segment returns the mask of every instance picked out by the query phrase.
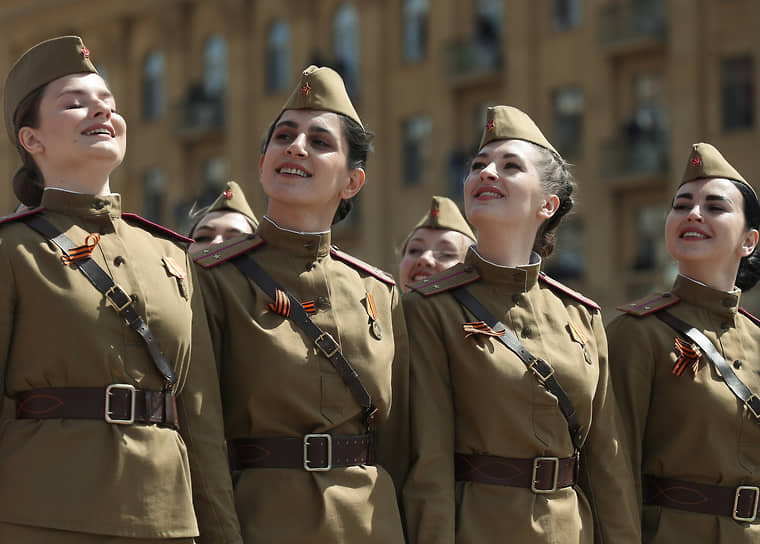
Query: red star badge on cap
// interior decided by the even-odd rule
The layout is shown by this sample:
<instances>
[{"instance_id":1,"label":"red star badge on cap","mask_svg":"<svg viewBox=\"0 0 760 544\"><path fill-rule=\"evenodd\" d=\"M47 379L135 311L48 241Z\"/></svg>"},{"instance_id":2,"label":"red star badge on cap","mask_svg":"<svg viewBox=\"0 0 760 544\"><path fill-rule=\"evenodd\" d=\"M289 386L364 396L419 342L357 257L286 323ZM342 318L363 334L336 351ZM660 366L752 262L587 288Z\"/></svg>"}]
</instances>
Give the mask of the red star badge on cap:
<instances>
[{"instance_id":1,"label":"red star badge on cap","mask_svg":"<svg viewBox=\"0 0 760 544\"><path fill-rule=\"evenodd\" d=\"M493 130L495 127L495 123L493 120L489 120L486 124L486 129L489 130Z\"/></svg>"},{"instance_id":2,"label":"red star badge on cap","mask_svg":"<svg viewBox=\"0 0 760 544\"><path fill-rule=\"evenodd\" d=\"M433 207L431 210L431 216L434 217L438 217L439 213L439 208L437 207Z\"/></svg>"},{"instance_id":3,"label":"red star badge on cap","mask_svg":"<svg viewBox=\"0 0 760 544\"><path fill-rule=\"evenodd\" d=\"M229 190L225 190L223 193L224 198L228 200L232 198L233 195L231 190L227 189Z\"/></svg>"},{"instance_id":4,"label":"red star badge on cap","mask_svg":"<svg viewBox=\"0 0 760 544\"><path fill-rule=\"evenodd\" d=\"M695 166L699 166L702 164L702 160L700 157L696 156L695 157L691 159L691 164Z\"/></svg>"},{"instance_id":5,"label":"red star badge on cap","mask_svg":"<svg viewBox=\"0 0 760 544\"><path fill-rule=\"evenodd\" d=\"M311 87L308 82L305 82L302 86L300 90L301 94L308 95L310 92L311 91Z\"/></svg>"},{"instance_id":6,"label":"red star badge on cap","mask_svg":"<svg viewBox=\"0 0 760 544\"><path fill-rule=\"evenodd\" d=\"M82 53L85 59L90 57L90 53L89 49L85 46L83 44L82 49Z\"/></svg>"}]
</instances>

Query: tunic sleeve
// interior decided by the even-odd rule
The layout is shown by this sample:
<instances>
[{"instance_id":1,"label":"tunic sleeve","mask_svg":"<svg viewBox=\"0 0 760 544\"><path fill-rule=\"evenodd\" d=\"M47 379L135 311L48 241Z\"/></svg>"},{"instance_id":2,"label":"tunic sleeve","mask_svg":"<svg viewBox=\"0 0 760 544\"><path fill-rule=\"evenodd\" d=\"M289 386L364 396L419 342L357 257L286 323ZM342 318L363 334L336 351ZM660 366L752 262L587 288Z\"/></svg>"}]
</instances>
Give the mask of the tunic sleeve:
<instances>
[{"instance_id":1,"label":"tunic sleeve","mask_svg":"<svg viewBox=\"0 0 760 544\"><path fill-rule=\"evenodd\" d=\"M410 473L403 491L403 498L406 516L409 542L413 544L453 544L455 531L454 425L455 421L451 379L447 354L442 336L443 332L440 321L428 300L423 300L417 293L403 297L411 345L410 349L411 379L411 422L412 440Z\"/></svg>"},{"instance_id":2,"label":"tunic sleeve","mask_svg":"<svg viewBox=\"0 0 760 544\"><path fill-rule=\"evenodd\" d=\"M627 444L629 438L622 425L609 373L607 341L600 317L597 313L593 319L593 327L599 355L599 379L593 401L591 426L581 456L581 482L591 502L595 520L595 542L607 544L641 543L641 536L633 476Z\"/></svg>"},{"instance_id":3,"label":"tunic sleeve","mask_svg":"<svg viewBox=\"0 0 760 544\"><path fill-rule=\"evenodd\" d=\"M178 407L180 415L180 431L187 445L192 477L193 498L200 532L199 544L243 543L236 514L224 440L222 414L219 385L202 297L193 277L194 286L192 298L193 325L192 358L184 388L178 399ZM188 262L188 270L192 273Z\"/></svg>"}]
</instances>

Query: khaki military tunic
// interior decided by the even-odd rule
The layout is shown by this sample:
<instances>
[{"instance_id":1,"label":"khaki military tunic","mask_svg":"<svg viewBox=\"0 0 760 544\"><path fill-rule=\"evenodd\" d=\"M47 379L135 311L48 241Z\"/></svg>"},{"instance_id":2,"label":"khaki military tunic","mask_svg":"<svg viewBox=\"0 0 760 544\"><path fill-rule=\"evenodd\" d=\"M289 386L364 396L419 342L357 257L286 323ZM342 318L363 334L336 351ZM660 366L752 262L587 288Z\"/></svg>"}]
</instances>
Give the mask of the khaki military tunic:
<instances>
[{"instance_id":1,"label":"khaki military tunic","mask_svg":"<svg viewBox=\"0 0 760 544\"><path fill-rule=\"evenodd\" d=\"M301 302L315 302L314 323L334 337L377 407L377 464L335 468L327 472L308 472L301 468L259 468L243 470L236 483L235 498L245 543L329 543L347 542L389 544L404 542L395 487L403 480L408 462L408 342L397 287L330 254L330 234L300 234L281 229L264 217L257 232L264 243L247 253L283 288ZM199 271L217 359L220 364L226 438L300 437L309 433L351 435L365 432L361 408L332 365L295 323L268 309L271 299L230 261ZM365 302L370 294L377 309L377 325L373 328ZM240 239L220 246L236 246Z\"/></svg>"},{"instance_id":2,"label":"khaki military tunic","mask_svg":"<svg viewBox=\"0 0 760 544\"><path fill-rule=\"evenodd\" d=\"M642 317L622 314L608 325L611 372L631 448L631 455L637 484L646 475L706 484L734 487L741 484L760 485L760 425L728 388L705 356L701 357L696 374L689 368L679 377L671 372L677 358L674 348L676 331L653 315ZM739 378L756 394L760 393L760 328L738 311L740 292L728 293L715 290L679 275L670 293L682 299L666 310L704 333L733 368ZM649 543L689 542L695 544L735 544L760 542L760 523L741 524L726 516L718 516L645 505L642 511L643 541ZM641 506L641 487L639 483L639 502Z\"/></svg>"},{"instance_id":3,"label":"khaki military tunic","mask_svg":"<svg viewBox=\"0 0 760 544\"><path fill-rule=\"evenodd\" d=\"M477 334L466 338L462 324L476 320L447 292L425 297L413 291L403 297L411 343L412 387L412 464L404 495L410 542L417 544L476 543L638 543L638 526L633 513L633 484L627 459L620 453L614 397L608 383L607 347L599 311L539 279L540 263L513 268L498 266L485 262L472 247L463 263L428 280L427 293L462 284L534 354L550 363L559 382L571 399L585 432L581 461L583 486L566 487L549 494L535 494L528 488L455 481L454 454L484 454L512 458L534 458L538 456L570 457L574 454L567 423L554 396L545 389L514 353L490 335ZM594 539L594 523L599 535Z\"/></svg>"},{"instance_id":4,"label":"khaki military tunic","mask_svg":"<svg viewBox=\"0 0 760 544\"><path fill-rule=\"evenodd\" d=\"M16 419L14 414L4 414L0 426L0 521L15 536L23 525L29 528L29 537L22 542L37 542L34 527L72 532L139 538L188 538L201 534L200 542L224 543L240 541L224 451L218 385L200 291L196 292L185 251L168 236L153 235L139 222L127 222L121 215L120 195L95 196L50 189L44 192L41 216L76 243L82 244L89 233L101 234L91 257L134 298L137 311L144 317L178 377L177 392L180 432L154 425L120 425L94 419ZM114 383L128 383L140 389L162 390L162 379L139 336L128 326L80 271L61 263L61 251L21 221L12 221L0 226L0 380L7 397L30 389L52 387L102 387ZM169 273L163 259L170 256L186 273L184 281Z\"/></svg>"}]
</instances>

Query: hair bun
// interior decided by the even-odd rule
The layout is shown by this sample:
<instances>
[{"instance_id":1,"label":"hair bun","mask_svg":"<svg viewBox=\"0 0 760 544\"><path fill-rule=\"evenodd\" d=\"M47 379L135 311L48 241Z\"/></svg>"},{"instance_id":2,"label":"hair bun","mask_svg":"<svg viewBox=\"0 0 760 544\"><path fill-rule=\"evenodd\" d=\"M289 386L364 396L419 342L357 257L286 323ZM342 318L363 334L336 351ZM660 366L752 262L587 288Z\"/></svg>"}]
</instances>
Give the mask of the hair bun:
<instances>
[{"instance_id":1,"label":"hair bun","mask_svg":"<svg viewBox=\"0 0 760 544\"><path fill-rule=\"evenodd\" d=\"M13 177L13 189L15 194L19 201L28 206L37 207L41 202L44 186L38 173L32 169L22 166L16 172Z\"/></svg>"}]
</instances>

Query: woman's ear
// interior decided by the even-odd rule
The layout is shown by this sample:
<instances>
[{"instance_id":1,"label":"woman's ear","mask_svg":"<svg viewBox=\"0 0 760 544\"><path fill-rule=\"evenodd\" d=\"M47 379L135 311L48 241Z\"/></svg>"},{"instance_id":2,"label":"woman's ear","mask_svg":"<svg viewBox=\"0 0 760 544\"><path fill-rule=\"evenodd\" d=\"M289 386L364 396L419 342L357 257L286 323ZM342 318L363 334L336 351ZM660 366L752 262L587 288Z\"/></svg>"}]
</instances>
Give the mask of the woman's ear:
<instances>
[{"instance_id":1,"label":"woman's ear","mask_svg":"<svg viewBox=\"0 0 760 544\"><path fill-rule=\"evenodd\" d=\"M544 219L548 219L552 217L557 211L560 203L559 199L557 195L552 194L547 196L545 200L542 203L538 211L538 215Z\"/></svg>"},{"instance_id":2,"label":"woman's ear","mask_svg":"<svg viewBox=\"0 0 760 544\"><path fill-rule=\"evenodd\" d=\"M756 229L749 229L746 234L742 242L741 249L741 253L743 257L751 255L757 246L760 239L760 232Z\"/></svg>"},{"instance_id":3,"label":"woman's ear","mask_svg":"<svg viewBox=\"0 0 760 544\"><path fill-rule=\"evenodd\" d=\"M365 180L365 171L361 168L356 168L349 171L349 181L340 194L342 200L347 200L355 196L360 191L364 184Z\"/></svg>"},{"instance_id":4,"label":"woman's ear","mask_svg":"<svg viewBox=\"0 0 760 544\"><path fill-rule=\"evenodd\" d=\"M18 139L23 148L32 155L38 154L44 151L44 147L37 135L37 131L29 126L22 126L18 132Z\"/></svg>"}]
</instances>

